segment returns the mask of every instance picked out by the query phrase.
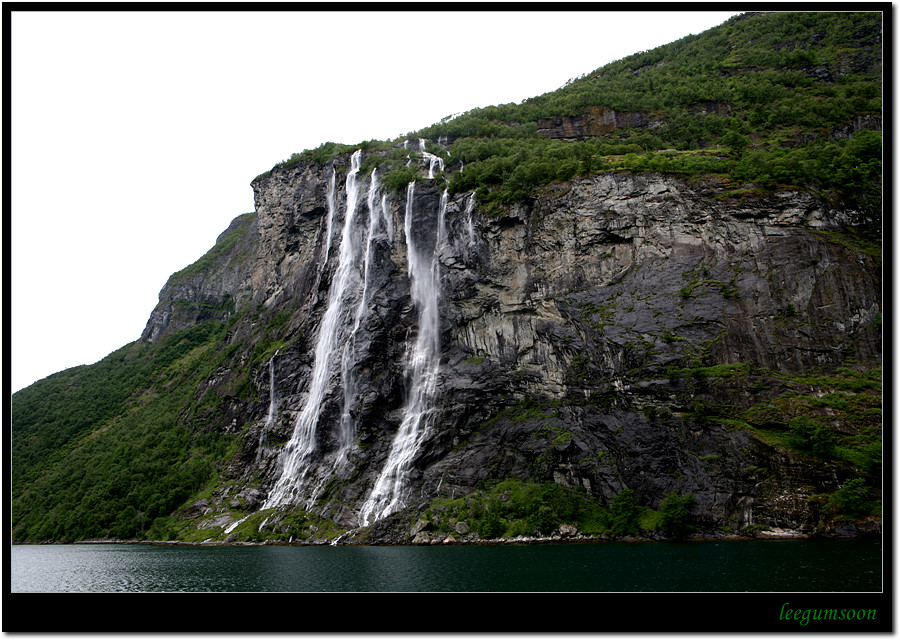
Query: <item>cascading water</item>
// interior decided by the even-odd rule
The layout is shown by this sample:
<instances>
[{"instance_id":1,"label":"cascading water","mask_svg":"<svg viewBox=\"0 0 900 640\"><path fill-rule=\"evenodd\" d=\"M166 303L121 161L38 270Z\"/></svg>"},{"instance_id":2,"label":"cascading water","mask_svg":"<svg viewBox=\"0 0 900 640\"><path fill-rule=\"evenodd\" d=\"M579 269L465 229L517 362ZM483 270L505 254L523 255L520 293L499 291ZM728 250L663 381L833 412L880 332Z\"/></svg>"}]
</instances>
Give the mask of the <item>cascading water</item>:
<instances>
[{"instance_id":1,"label":"cascading water","mask_svg":"<svg viewBox=\"0 0 900 640\"><path fill-rule=\"evenodd\" d=\"M326 230L326 246L323 258L319 265L320 271L324 269L327 264L332 240L332 232L336 208L335 203L336 171L333 167L329 181L326 193L326 203L328 216Z\"/></svg>"},{"instance_id":2,"label":"cascading water","mask_svg":"<svg viewBox=\"0 0 900 640\"><path fill-rule=\"evenodd\" d=\"M365 323L370 304L375 246L378 237L386 237L393 245L392 217L388 214L387 195L379 192L377 171L372 171L367 200L368 218L366 231L357 231L359 190L358 177L362 151L356 151L351 158L351 166L346 179L346 208L335 270L331 280L327 305L319 326L314 361L304 405L297 418L292 436L281 455L281 473L262 508L270 510L305 498L308 509L333 474L324 473L314 454L317 449L317 429L336 366L339 370L343 402L341 409L336 451L331 462L331 472L341 471L349 462L357 427L354 412L357 400L358 335ZM434 230L415 222L415 181L408 185L404 228L412 301L418 313L418 331L406 354L405 369L407 395L403 418L383 469L359 515L359 521L363 526L394 512L402 506L412 460L421 447L433 423L439 371L440 346L438 304L439 300L439 254L446 243L445 220L448 192L442 194ZM332 170L326 195L327 210L325 250L317 277L322 277L332 247L332 230L338 217L335 193L336 174ZM443 170L443 159L424 150L424 141L420 141L421 157L428 162L428 176L433 177L436 168ZM270 409L265 430L275 421L274 356L270 363ZM311 492L307 485L314 477L318 482ZM363 242L355 240L362 233L366 234ZM244 518L229 527L231 532Z\"/></svg>"},{"instance_id":3,"label":"cascading water","mask_svg":"<svg viewBox=\"0 0 900 640\"><path fill-rule=\"evenodd\" d=\"M442 172L444 169L444 162L442 158L426 151L425 146L425 140L420 138L419 145L421 154L427 159L429 160L429 166L428 179L434 179L434 170L436 166Z\"/></svg>"},{"instance_id":4,"label":"cascading water","mask_svg":"<svg viewBox=\"0 0 900 640\"><path fill-rule=\"evenodd\" d=\"M368 220L365 251L363 257L362 287L354 316L353 325L344 343L341 358L341 380L343 395L343 405L340 423L338 449L333 458L332 471L339 474L347 465L356 434L356 422L352 412L356 396L356 376L354 370L357 361L356 338L366 315L372 258L372 247L378 231L377 227L379 219L388 220L384 210L385 202L383 197L380 201L382 209L379 216L379 211L377 169L373 169L367 198ZM330 477L324 474L310 493L307 505L313 505Z\"/></svg>"},{"instance_id":5,"label":"cascading water","mask_svg":"<svg viewBox=\"0 0 900 640\"><path fill-rule=\"evenodd\" d=\"M465 211L466 221L466 227L470 248L473 247L476 241L476 235L473 215L475 203L475 196L474 192L468 198Z\"/></svg>"},{"instance_id":6,"label":"cascading water","mask_svg":"<svg viewBox=\"0 0 900 640\"><path fill-rule=\"evenodd\" d=\"M407 355L406 371L407 385L407 400L403 419L381 473L359 514L359 525L365 526L396 511L402 504L404 488L412 460L427 435L434 414L440 359L440 324L438 312L439 294L439 251L445 239L444 220L448 196L445 190L440 203L434 245L430 247L418 247L413 230L415 181L408 184L405 217L405 232L412 300L418 311L418 334L411 350Z\"/></svg>"},{"instance_id":7,"label":"cascading water","mask_svg":"<svg viewBox=\"0 0 900 640\"><path fill-rule=\"evenodd\" d=\"M382 194L380 212L381 210L382 217L389 242L393 245L394 234L392 221L388 211L387 198L387 194Z\"/></svg>"},{"instance_id":8,"label":"cascading water","mask_svg":"<svg viewBox=\"0 0 900 640\"><path fill-rule=\"evenodd\" d=\"M296 422L293 434L282 454L283 463L281 476L271 491L263 508L271 508L290 502L301 486L308 469L309 459L316 446L315 432L330 377L330 366L333 353L338 342L345 294L351 283L356 252L353 233L358 196L357 176L360 167L361 150L356 150L351 159L351 169L346 178L346 208L338 264L330 287L328 305L320 325L315 352L315 359L306 402Z\"/></svg>"},{"instance_id":9,"label":"cascading water","mask_svg":"<svg viewBox=\"0 0 900 640\"><path fill-rule=\"evenodd\" d=\"M270 401L266 421L260 434L260 441L257 450L256 462L259 462L264 448L266 435L274 423L276 408L275 367L275 358L278 354L279 350L277 350L270 359L268 364L270 393ZM228 526L224 531L226 535L230 533L253 514L249 514Z\"/></svg>"},{"instance_id":10,"label":"cascading water","mask_svg":"<svg viewBox=\"0 0 900 640\"><path fill-rule=\"evenodd\" d=\"M356 394L356 377L353 369L356 361L356 337L367 310L369 282L372 259L372 247L376 232L379 218L376 199L378 192L377 170L373 168L367 200L369 218L363 264L362 290L354 317L354 323L343 349L341 365L341 376L344 396L344 400L341 423L339 449L335 461L335 469L341 469L347 462L349 453L356 432L352 409Z\"/></svg>"},{"instance_id":11,"label":"cascading water","mask_svg":"<svg viewBox=\"0 0 900 640\"><path fill-rule=\"evenodd\" d=\"M268 365L269 375L270 401L266 421L260 435L260 442L257 451L256 461L259 462L266 443L266 435L270 430L274 423L276 408L275 370L275 358L278 354L279 350L277 350L270 359Z\"/></svg>"}]
</instances>

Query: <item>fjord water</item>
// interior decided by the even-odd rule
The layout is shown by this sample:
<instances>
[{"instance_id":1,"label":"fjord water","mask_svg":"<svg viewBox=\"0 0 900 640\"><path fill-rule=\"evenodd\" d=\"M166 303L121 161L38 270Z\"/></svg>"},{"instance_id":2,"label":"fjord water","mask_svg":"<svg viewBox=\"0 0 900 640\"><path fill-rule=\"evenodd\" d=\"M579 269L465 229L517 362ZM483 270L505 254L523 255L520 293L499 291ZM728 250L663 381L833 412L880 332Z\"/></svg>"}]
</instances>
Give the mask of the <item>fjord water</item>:
<instances>
[{"instance_id":1,"label":"fjord water","mask_svg":"<svg viewBox=\"0 0 900 640\"><path fill-rule=\"evenodd\" d=\"M11 548L11 591L16 592L860 592L882 591L882 547L877 540L781 540L777 541L701 541L677 543L637 542L484 546L196 546L94 544L86 545L16 545Z\"/></svg>"}]
</instances>

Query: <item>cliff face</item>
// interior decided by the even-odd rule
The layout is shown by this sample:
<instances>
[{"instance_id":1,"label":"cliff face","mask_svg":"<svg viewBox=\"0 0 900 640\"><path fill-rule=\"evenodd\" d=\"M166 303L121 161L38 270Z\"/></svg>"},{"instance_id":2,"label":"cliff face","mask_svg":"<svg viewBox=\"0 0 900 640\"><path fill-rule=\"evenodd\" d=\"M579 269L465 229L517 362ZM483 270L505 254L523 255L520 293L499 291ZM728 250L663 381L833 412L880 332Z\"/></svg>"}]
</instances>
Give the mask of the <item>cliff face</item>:
<instances>
[{"instance_id":1,"label":"cliff face","mask_svg":"<svg viewBox=\"0 0 900 640\"><path fill-rule=\"evenodd\" d=\"M625 130L646 128L655 129L662 125L663 120L660 116L643 112L623 112L599 106L594 106L587 109L586 113L580 116L563 116L551 119L541 119L538 123L538 132L550 138L575 139L582 139L592 136L602 135L618 130ZM711 113L727 113L727 108L723 105L712 105ZM705 106L700 108L705 114Z\"/></svg>"},{"instance_id":2,"label":"cliff face","mask_svg":"<svg viewBox=\"0 0 900 640\"><path fill-rule=\"evenodd\" d=\"M526 535L682 535L687 524L703 535L782 533L777 528L833 535L879 530L882 475L881 356L882 13L878 12L776 12L743 15L707 32L617 60L546 95L472 110L422 129L406 142L327 143L294 155L254 180L255 211L236 218L207 254L169 279L140 339L95 364L61 372L12 395L13 535L16 543L98 539L433 543Z\"/></svg>"},{"instance_id":3,"label":"cliff face","mask_svg":"<svg viewBox=\"0 0 900 640\"><path fill-rule=\"evenodd\" d=\"M231 429L240 429L242 448L213 496L183 512L201 527L232 531L241 518L260 513L259 530L288 521L297 508L322 520L308 528L313 540L369 524L368 540L410 542L409 524L434 498L469 495L486 481L513 478L583 489L603 504L630 488L642 504L655 509L672 490L695 495L697 523L709 530L737 531L751 524L813 530L819 521L817 495L833 491L858 472L844 462L801 455L761 435L798 415L787 397L829 393L806 375L855 363L862 371L881 363L879 258L853 245L841 230L854 213L838 210L800 190L730 197L720 184L653 174L599 173L556 184L500 215L486 216L470 192L449 196L428 176L433 168L424 154L418 183L401 193L383 191L346 156L324 165L281 166L253 182L256 217L237 220L222 238L232 238L198 273L170 280L142 338L152 342L171 328L252 306L263 314L237 324L230 335L269 345L250 375L259 394L253 403L227 397ZM429 370L429 301L437 309L434 368ZM221 370L209 385L223 396L232 372ZM833 428L851 435L855 428L832 411ZM436 290L416 293L428 271L436 276Z\"/></svg>"},{"instance_id":4,"label":"cliff face","mask_svg":"<svg viewBox=\"0 0 900 640\"><path fill-rule=\"evenodd\" d=\"M209 320L225 321L240 306L247 302L250 289L250 280L247 269L249 261L255 258L257 252L258 232L254 214L246 214L236 218L218 238L213 249L197 262L171 276L160 293L158 305L153 311L141 336L141 341L155 343L167 334Z\"/></svg>"}]
</instances>

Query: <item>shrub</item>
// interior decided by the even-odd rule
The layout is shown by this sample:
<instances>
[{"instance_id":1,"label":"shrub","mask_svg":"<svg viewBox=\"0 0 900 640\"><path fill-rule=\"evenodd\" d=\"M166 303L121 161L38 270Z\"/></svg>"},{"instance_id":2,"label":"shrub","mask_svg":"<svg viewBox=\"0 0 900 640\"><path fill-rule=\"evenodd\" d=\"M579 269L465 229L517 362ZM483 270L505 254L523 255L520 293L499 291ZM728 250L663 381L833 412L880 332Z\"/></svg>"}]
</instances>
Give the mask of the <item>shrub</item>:
<instances>
[{"instance_id":1,"label":"shrub","mask_svg":"<svg viewBox=\"0 0 900 640\"><path fill-rule=\"evenodd\" d=\"M551 533L556 527L559 521L558 515L556 511L552 506L545 504L540 504L527 518L528 524L540 533L547 534Z\"/></svg>"},{"instance_id":2,"label":"shrub","mask_svg":"<svg viewBox=\"0 0 900 640\"><path fill-rule=\"evenodd\" d=\"M812 453L816 457L825 458L832 457L835 450L835 438L831 429L826 426L807 416L799 416L789 420L790 442L798 449Z\"/></svg>"},{"instance_id":3,"label":"shrub","mask_svg":"<svg viewBox=\"0 0 900 640\"><path fill-rule=\"evenodd\" d=\"M826 506L827 510L833 513L860 516L870 513L872 509L872 505L867 501L868 493L868 489L861 478L855 478L848 481L832 495Z\"/></svg>"},{"instance_id":4,"label":"shrub","mask_svg":"<svg viewBox=\"0 0 900 640\"><path fill-rule=\"evenodd\" d=\"M416 168L412 166L402 166L394 169L387 174L382 181L382 185L385 190L392 191L396 193L402 193L407 187L409 183L413 181L419 176Z\"/></svg>"}]
</instances>

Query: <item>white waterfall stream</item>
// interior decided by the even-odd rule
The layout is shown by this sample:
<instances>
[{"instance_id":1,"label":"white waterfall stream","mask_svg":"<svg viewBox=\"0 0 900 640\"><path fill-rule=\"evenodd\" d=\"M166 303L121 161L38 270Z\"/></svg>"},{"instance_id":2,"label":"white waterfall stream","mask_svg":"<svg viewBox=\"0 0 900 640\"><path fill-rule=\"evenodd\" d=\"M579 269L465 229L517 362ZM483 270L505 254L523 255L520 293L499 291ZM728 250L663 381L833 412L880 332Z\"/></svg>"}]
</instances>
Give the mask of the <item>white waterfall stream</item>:
<instances>
[{"instance_id":1,"label":"white waterfall stream","mask_svg":"<svg viewBox=\"0 0 900 640\"><path fill-rule=\"evenodd\" d=\"M476 241L476 235L473 215L475 203L475 194L473 191L467 200L465 211L466 221L466 227L469 243L470 251Z\"/></svg>"},{"instance_id":2,"label":"white waterfall stream","mask_svg":"<svg viewBox=\"0 0 900 640\"><path fill-rule=\"evenodd\" d=\"M402 506L404 488L412 460L427 435L435 409L434 401L438 380L440 357L440 321L438 312L439 292L439 251L445 239L444 220L448 195L445 190L440 202L434 245L430 247L417 247L413 226L415 182L408 184L405 217L405 233L412 300L418 311L418 333L411 349L408 353L406 362L407 398L404 416L384 466L370 494L359 513L359 525L365 526L392 513Z\"/></svg>"},{"instance_id":3,"label":"white waterfall stream","mask_svg":"<svg viewBox=\"0 0 900 640\"><path fill-rule=\"evenodd\" d=\"M386 195L381 193L376 169L372 172L366 201L368 218L365 232L357 231L360 193L358 179L362 151L354 152L346 179L346 202L339 248L336 241L337 263L329 289L327 305L320 322L305 402L297 417L291 438L281 454L281 473L262 508L269 509L295 502L303 496L308 509L333 474L314 473L318 482L311 492L305 484L312 480L319 423L326 397L337 368L342 392L337 447L331 462L332 471L339 471L347 466L356 436L358 338L370 311L375 241L386 236L393 245L394 233ZM416 222L415 181L408 184L404 226L411 300L417 313L417 333L408 346L405 361L406 401L402 420L381 473L357 516L362 527L401 509L413 460L433 425L440 359L439 254L446 242L445 217L449 199L446 189L441 197L434 229L424 227L421 214ZM332 230L339 216L335 193L335 174L332 170L326 195L327 211L325 249L318 276L322 276L332 248ZM264 434L275 421L274 355L269 364L270 386L270 406ZM433 178L436 168L443 171L443 159L425 151L423 140L419 143L421 157L428 162L428 176ZM230 534L246 517L227 527ZM355 239L364 232L363 241ZM470 236L474 232L468 220Z\"/></svg>"},{"instance_id":4,"label":"white waterfall stream","mask_svg":"<svg viewBox=\"0 0 900 640\"><path fill-rule=\"evenodd\" d=\"M277 350L270 359L268 364L270 399L266 421L260 434L260 441L257 450L256 462L259 462L262 452L265 447L267 433L269 432L274 423L276 407L275 370L275 358L278 354L279 350Z\"/></svg>"},{"instance_id":5,"label":"white waterfall stream","mask_svg":"<svg viewBox=\"0 0 900 640\"><path fill-rule=\"evenodd\" d=\"M444 160L440 157L426 151L425 146L425 140L421 139L419 141L420 152L429 162L429 168L428 179L434 179L434 170L436 166L442 172L444 169Z\"/></svg>"},{"instance_id":6,"label":"white waterfall stream","mask_svg":"<svg viewBox=\"0 0 900 640\"><path fill-rule=\"evenodd\" d=\"M276 402L275 375L275 358L278 354L279 350L277 350L270 359L268 365L270 393L270 401L266 421L260 433L260 441L257 450L256 462L258 463L265 445L265 439L266 435L274 423L277 403ZM230 525L224 530L225 534L229 534L248 518L253 514L248 514Z\"/></svg>"},{"instance_id":7,"label":"white waterfall stream","mask_svg":"<svg viewBox=\"0 0 900 640\"><path fill-rule=\"evenodd\" d=\"M341 378L343 394L343 403L339 435L339 447L332 467L336 470L343 470L349 459L349 454L355 439L356 429L355 419L352 413L356 394L356 378L354 367L357 360L356 353L356 337L368 309L368 294L372 256L372 247L377 231L377 225L380 218L378 207L382 202L377 200L378 190L377 169L373 169L367 197L368 224L363 262L362 291L355 311L353 325L343 347L341 359ZM323 478L311 494L310 502L314 502L327 478Z\"/></svg>"},{"instance_id":8,"label":"white waterfall stream","mask_svg":"<svg viewBox=\"0 0 900 640\"><path fill-rule=\"evenodd\" d=\"M303 408L297 419L292 437L282 453L282 473L269 495L263 508L272 508L290 501L301 485L308 470L309 459L316 446L316 428L330 377L330 366L334 350L338 344L345 293L351 282L356 251L353 239L353 230L358 198L357 176L360 167L361 150L356 150L351 159L351 169L346 178L346 206L338 265L330 287L328 305L320 324L315 353L315 361L310 379L308 395Z\"/></svg>"},{"instance_id":9,"label":"white waterfall stream","mask_svg":"<svg viewBox=\"0 0 900 640\"><path fill-rule=\"evenodd\" d=\"M336 171L333 167L329 181L328 188L326 192L327 219L326 234L326 246L322 261L319 266L320 273L324 269L327 264L332 240L332 234L334 219L336 210L335 201Z\"/></svg>"},{"instance_id":10,"label":"white waterfall stream","mask_svg":"<svg viewBox=\"0 0 900 640\"><path fill-rule=\"evenodd\" d=\"M381 199L381 203L380 210L387 234L389 242L393 245L394 235L393 224L388 210L387 195L383 193Z\"/></svg>"}]
</instances>

